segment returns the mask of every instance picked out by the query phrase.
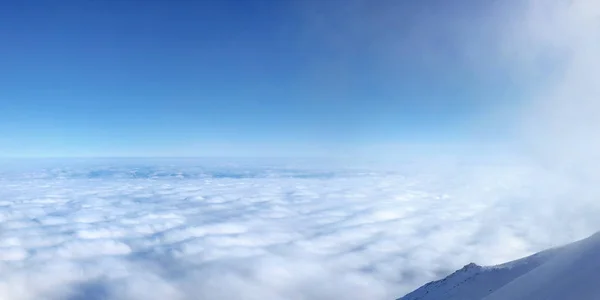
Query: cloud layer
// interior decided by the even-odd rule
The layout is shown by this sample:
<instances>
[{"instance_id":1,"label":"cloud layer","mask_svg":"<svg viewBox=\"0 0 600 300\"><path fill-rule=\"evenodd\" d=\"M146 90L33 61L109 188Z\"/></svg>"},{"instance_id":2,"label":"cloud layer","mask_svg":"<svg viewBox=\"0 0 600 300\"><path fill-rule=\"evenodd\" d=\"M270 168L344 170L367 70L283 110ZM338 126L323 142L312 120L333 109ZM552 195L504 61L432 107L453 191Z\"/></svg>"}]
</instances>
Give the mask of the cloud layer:
<instances>
[{"instance_id":1,"label":"cloud layer","mask_svg":"<svg viewBox=\"0 0 600 300\"><path fill-rule=\"evenodd\" d=\"M596 217L600 206L570 182L522 165L440 164L434 166L408 165L391 170L371 169L345 169L326 167L300 169L280 164L276 167L233 164L206 167L202 164L116 161L91 164L61 162L45 168L11 169L0 173L0 298L17 300L46 299L393 299L429 280L439 277L471 261L486 264L499 263L586 235L600 227ZM571 207L563 207L565 195L580 197Z\"/></svg>"}]
</instances>

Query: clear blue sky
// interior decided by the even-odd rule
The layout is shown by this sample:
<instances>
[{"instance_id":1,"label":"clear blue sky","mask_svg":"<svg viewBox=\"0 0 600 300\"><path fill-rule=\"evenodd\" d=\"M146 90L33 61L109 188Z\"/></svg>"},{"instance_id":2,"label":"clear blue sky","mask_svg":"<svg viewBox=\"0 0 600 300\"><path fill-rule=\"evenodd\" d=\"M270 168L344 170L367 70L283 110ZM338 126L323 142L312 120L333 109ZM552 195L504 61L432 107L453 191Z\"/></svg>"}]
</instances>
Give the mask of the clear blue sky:
<instances>
[{"instance_id":1,"label":"clear blue sky","mask_svg":"<svg viewBox=\"0 0 600 300\"><path fill-rule=\"evenodd\" d=\"M477 125L482 115L507 98L513 86L505 76L474 68L462 48L468 39L462 27L477 26L460 21L484 19L487 8L481 1L308 0L304 1L270 0L148 0L95 0L33 1L3 2L0 18L0 156L114 156L295 155L330 150L343 151L375 145L425 143L469 143L485 134Z\"/></svg>"}]
</instances>

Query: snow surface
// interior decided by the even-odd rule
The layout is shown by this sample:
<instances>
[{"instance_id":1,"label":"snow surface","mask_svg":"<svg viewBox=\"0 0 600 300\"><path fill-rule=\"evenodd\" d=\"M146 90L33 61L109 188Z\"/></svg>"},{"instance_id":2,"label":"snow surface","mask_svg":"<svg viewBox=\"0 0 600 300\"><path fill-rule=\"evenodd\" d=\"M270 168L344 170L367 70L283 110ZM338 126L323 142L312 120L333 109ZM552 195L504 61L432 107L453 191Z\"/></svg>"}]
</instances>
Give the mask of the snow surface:
<instances>
[{"instance_id":1,"label":"snow surface","mask_svg":"<svg viewBox=\"0 0 600 300\"><path fill-rule=\"evenodd\" d=\"M498 266L486 267L470 264L455 272L443 279L429 283L399 299L402 300L433 300L452 299L475 300L499 300L503 299L520 300L553 300L572 299L591 300L600 298L600 287L597 283L597 279L600 274L600 232L590 237L563 247L548 250L522 259Z\"/></svg>"},{"instance_id":2,"label":"snow surface","mask_svg":"<svg viewBox=\"0 0 600 300\"><path fill-rule=\"evenodd\" d=\"M371 167L347 168L320 163L290 162L236 162L115 160L111 161L38 161L5 163L0 168L0 298L9 300L148 299L394 299L426 282L446 275L471 261L493 264L511 260L590 234L600 227L600 204L584 189L561 178L553 178L545 172L524 166L445 163L404 164L383 169Z\"/></svg>"}]
</instances>

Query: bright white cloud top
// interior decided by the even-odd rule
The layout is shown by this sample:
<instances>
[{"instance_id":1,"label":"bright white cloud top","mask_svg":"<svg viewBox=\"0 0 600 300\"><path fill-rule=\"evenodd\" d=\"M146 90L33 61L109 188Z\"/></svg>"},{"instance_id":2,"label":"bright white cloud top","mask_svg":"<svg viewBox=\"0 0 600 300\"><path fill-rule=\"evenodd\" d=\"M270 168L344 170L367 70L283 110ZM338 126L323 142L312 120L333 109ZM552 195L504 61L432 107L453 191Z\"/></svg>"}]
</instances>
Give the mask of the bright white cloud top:
<instances>
[{"instance_id":1,"label":"bright white cloud top","mask_svg":"<svg viewBox=\"0 0 600 300\"><path fill-rule=\"evenodd\" d=\"M384 170L378 168L346 169L325 166L297 168L295 164L208 164L204 162L126 161L122 160L87 163L63 162L17 168L3 167L0 183L0 298L18 300L51 299L394 299L426 282L446 275L472 261L482 264L498 264L588 235L600 227L600 206L586 190L567 180L523 165L489 164L407 164Z\"/></svg>"}]
</instances>

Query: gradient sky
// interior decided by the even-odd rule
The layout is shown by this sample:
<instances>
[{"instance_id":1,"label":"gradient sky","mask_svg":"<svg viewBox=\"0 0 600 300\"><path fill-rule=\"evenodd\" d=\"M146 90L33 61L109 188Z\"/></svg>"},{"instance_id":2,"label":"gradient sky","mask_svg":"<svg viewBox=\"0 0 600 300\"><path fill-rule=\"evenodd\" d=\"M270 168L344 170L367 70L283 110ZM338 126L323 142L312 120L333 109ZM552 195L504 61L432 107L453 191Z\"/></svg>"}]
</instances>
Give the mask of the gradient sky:
<instances>
[{"instance_id":1,"label":"gradient sky","mask_svg":"<svg viewBox=\"0 0 600 300\"><path fill-rule=\"evenodd\" d=\"M489 1L393 1L333 0L327 1L237 0L172 1L162 0L86 1L76 0L54 1L31 0L6 2L0 10L0 156L208 156L298 155L402 144L452 144L488 142L502 136L493 125L480 121L516 94L516 87L502 71L490 72L490 66L479 68L477 61L487 60L479 44L490 38L477 30L490 12Z\"/></svg>"}]
</instances>

